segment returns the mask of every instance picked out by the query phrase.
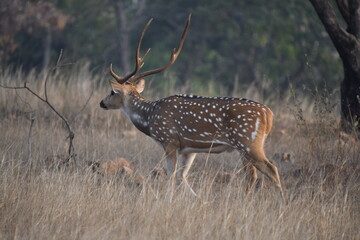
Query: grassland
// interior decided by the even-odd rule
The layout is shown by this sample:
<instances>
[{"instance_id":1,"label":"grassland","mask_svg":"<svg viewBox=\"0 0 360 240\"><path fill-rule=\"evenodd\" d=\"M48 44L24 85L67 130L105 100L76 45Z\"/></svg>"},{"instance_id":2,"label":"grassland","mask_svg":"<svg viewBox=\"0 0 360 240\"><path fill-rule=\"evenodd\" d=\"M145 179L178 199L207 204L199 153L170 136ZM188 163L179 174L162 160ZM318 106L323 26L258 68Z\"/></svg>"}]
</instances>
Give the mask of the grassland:
<instances>
[{"instance_id":1,"label":"grassland","mask_svg":"<svg viewBox=\"0 0 360 240\"><path fill-rule=\"evenodd\" d=\"M173 198L169 199L165 181L152 179L150 172L153 168L165 166L163 150L148 137L136 131L128 120L119 111L104 111L98 107L100 101L109 91L108 86L99 84L102 78L79 69L79 73L68 76L58 75L48 80L48 92L51 103L70 120L75 132L76 164L54 166L46 160L50 156L67 154L67 133L63 123L48 107L24 90L14 90L0 89L0 239L252 239L360 239L360 144L351 137L340 132L338 126L337 107L329 107L328 100L323 97L288 102L273 96L262 99L252 92L239 92L238 96L248 96L266 102L275 112L275 125L266 145L267 156L279 167L288 203L283 203L274 189L265 182L251 195L245 195L241 162L236 152L217 155L199 154L190 172L189 181L199 195L199 199L190 198L181 186L177 187ZM139 186L123 176L102 177L89 170L87 162L118 158L127 157L136 172L144 177L145 183ZM23 77L20 72L14 75L2 72L1 85L20 85L25 78L33 89L41 93L44 81L33 73ZM219 177L224 171L233 176L229 182L220 182ZM281 159L281 153L290 153L290 159ZM93 90L93 95L84 109L79 113ZM29 132L32 117L35 118L30 137Z\"/></svg>"}]
</instances>

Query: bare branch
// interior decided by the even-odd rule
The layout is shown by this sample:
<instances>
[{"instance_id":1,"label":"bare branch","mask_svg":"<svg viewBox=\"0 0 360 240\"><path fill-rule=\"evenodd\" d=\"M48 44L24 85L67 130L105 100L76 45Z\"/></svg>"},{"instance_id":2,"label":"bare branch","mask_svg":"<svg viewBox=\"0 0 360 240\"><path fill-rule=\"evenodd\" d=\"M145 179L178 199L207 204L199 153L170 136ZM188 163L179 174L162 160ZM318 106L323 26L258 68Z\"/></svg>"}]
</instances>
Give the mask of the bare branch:
<instances>
[{"instance_id":1,"label":"bare branch","mask_svg":"<svg viewBox=\"0 0 360 240\"><path fill-rule=\"evenodd\" d=\"M59 66L63 53L63 49L61 49L56 63L55 68L58 66Z\"/></svg>"},{"instance_id":2,"label":"bare branch","mask_svg":"<svg viewBox=\"0 0 360 240\"><path fill-rule=\"evenodd\" d=\"M14 87L10 86L5 86L0 84L1 89L2 88L9 89L15 89L13 90L21 89L25 89L27 90L35 96L40 100L44 102L46 102L46 100L45 99L41 97L33 91L33 90L26 86L26 82L25 82L23 87L15 86Z\"/></svg>"},{"instance_id":3,"label":"bare branch","mask_svg":"<svg viewBox=\"0 0 360 240\"><path fill-rule=\"evenodd\" d=\"M74 134L72 127L68 120L50 103L48 99L47 88L47 84L50 74L51 73L47 73L45 80L44 86L44 90L45 98L43 98L32 90L31 88L27 86L27 83L25 79L24 85L23 87L15 86L13 87L9 86L5 86L0 84L0 87L7 89L13 89L15 90L20 89L24 89L28 91L40 100L48 105L53 112L64 122L67 128L68 134L69 134L66 139L69 139L68 158L68 160L74 158L74 148L73 144ZM62 51L61 49L56 65L49 71L54 73L59 66L62 55Z\"/></svg>"},{"instance_id":4,"label":"bare branch","mask_svg":"<svg viewBox=\"0 0 360 240\"><path fill-rule=\"evenodd\" d=\"M33 167L32 166L32 139L31 141L33 125L35 121L36 117L32 114L31 113L30 120L31 121L30 123L28 135L27 141L28 147L28 157L26 163L29 168Z\"/></svg>"},{"instance_id":5,"label":"bare branch","mask_svg":"<svg viewBox=\"0 0 360 240\"><path fill-rule=\"evenodd\" d=\"M319 17L330 37L335 47L339 53L342 59L346 59L346 56L344 56L344 48L351 48L351 44L352 46L357 39L351 34L341 27L337 19L337 17L331 1L325 0L310 0Z\"/></svg>"},{"instance_id":6,"label":"bare branch","mask_svg":"<svg viewBox=\"0 0 360 240\"><path fill-rule=\"evenodd\" d=\"M337 5L341 14L348 26L350 25L350 18L349 7L348 0L336 0Z\"/></svg>"},{"instance_id":7,"label":"bare branch","mask_svg":"<svg viewBox=\"0 0 360 240\"><path fill-rule=\"evenodd\" d=\"M360 1L356 0L349 0L349 5L350 21L349 28L348 26L348 31L352 34L359 40L360 38Z\"/></svg>"},{"instance_id":8,"label":"bare branch","mask_svg":"<svg viewBox=\"0 0 360 240\"><path fill-rule=\"evenodd\" d=\"M55 66L52 68L50 72L52 73L56 71L56 70L59 66L62 56L63 53L63 49L61 49ZM47 88L47 83L50 75L49 72L48 72L45 79L44 86L44 90L45 100L48 101Z\"/></svg>"},{"instance_id":9,"label":"bare branch","mask_svg":"<svg viewBox=\"0 0 360 240\"><path fill-rule=\"evenodd\" d=\"M94 89L93 89L89 96L87 100L81 109L76 113L71 122L73 123L79 115L86 107L90 101L91 97L92 98L94 91Z\"/></svg>"},{"instance_id":10,"label":"bare branch","mask_svg":"<svg viewBox=\"0 0 360 240\"><path fill-rule=\"evenodd\" d=\"M24 86L26 87L19 87L15 86L13 87L9 86L5 86L1 84L0 85L1 88L10 89L25 89L28 87Z\"/></svg>"}]
</instances>

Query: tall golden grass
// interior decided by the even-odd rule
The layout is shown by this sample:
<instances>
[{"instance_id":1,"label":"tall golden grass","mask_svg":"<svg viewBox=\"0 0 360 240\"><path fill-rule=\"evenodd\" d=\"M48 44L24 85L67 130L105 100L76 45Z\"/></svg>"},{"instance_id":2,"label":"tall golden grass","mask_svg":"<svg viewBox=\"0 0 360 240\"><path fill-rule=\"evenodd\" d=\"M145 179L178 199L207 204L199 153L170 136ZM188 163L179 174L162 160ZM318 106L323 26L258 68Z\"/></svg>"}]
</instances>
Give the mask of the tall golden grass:
<instances>
[{"instance_id":1,"label":"tall golden grass","mask_svg":"<svg viewBox=\"0 0 360 240\"><path fill-rule=\"evenodd\" d=\"M289 103L261 98L275 111L275 127L266 144L267 154L279 167L288 203L283 203L274 189L268 186L264 178L264 185L249 195L245 194L240 156L236 152L217 155L199 154L190 173L189 181L200 197L196 200L187 195L180 184L171 199L165 181L152 179L150 171L165 164L162 149L149 138L133 129L131 123L118 111L105 111L99 108L99 102L109 91L108 85L99 84L102 77L92 75L85 69L79 69L71 75L56 75L48 80L49 100L69 119L77 118L72 122L75 132L75 148L77 164L53 166L48 162L51 156L60 156L67 151L66 130L60 119L44 104L25 91L0 89L0 239L253 239L360 239L360 144L339 130L337 115L328 111L312 111L305 109L301 102ZM136 172L144 177L145 181L140 187L122 176L103 177L88 170L87 162L118 158L127 157ZM20 71L15 74L1 73L1 85L21 85L25 78L36 91L41 92L43 81L36 74L23 75ZM30 138L32 155L29 160L29 144L30 112L36 117ZM232 178L228 181L217 181L221 172L227 172ZM93 97L83 111L78 113L93 90ZM323 107L320 100L310 101L309 106ZM290 152L290 158L282 159L279 155ZM254 96L253 92L249 91L243 95Z\"/></svg>"}]
</instances>

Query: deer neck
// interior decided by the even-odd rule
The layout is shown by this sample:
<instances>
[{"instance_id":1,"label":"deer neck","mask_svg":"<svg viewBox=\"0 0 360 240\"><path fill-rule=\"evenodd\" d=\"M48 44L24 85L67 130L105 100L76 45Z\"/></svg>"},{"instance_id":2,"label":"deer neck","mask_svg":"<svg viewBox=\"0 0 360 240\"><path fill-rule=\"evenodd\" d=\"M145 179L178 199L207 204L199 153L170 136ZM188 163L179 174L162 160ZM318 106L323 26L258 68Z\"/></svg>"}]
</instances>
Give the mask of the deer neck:
<instances>
[{"instance_id":1,"label":"deer neck","mask_svg":"<svg viewBox=\"0 0 360 240\"><path fill-rule=\"evenodd\" d=\"M121 109L129 118L132 122L139 130L147 135L150 135L149 126L149 114L152 110L154 106L152 102L147 100L143 97L140 94L139 96L135 94L131 93L129 97L125 103L124 107Z\"/></svg>"}]
</instances>

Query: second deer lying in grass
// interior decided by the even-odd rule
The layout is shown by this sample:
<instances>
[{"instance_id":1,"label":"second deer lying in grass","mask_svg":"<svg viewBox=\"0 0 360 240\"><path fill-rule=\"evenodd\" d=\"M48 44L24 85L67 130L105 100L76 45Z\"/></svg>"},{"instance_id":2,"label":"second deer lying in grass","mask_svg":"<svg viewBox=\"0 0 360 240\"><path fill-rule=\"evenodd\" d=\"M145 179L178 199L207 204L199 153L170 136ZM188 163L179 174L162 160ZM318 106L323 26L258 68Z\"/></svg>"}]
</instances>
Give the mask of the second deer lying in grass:
<instances>
[{"instance_id":1,"label":"second deer lying in grass","mask_svg":"<svg viewBox=\"0 0 360 240\"><path fill-rule=\"evenodd\" d=\"M138 174L134 173L133 169L131 167L130 163L124 158L117 158L119 159L109 160L103 160L95 162L89 162L89 166L91 167L92 171L99 174L103 176L107 176L112 175L119 174L122 176L128 177L135 183L139 185L141 185L144 181L143 177Z\"/></svg>"}]
</instances>

